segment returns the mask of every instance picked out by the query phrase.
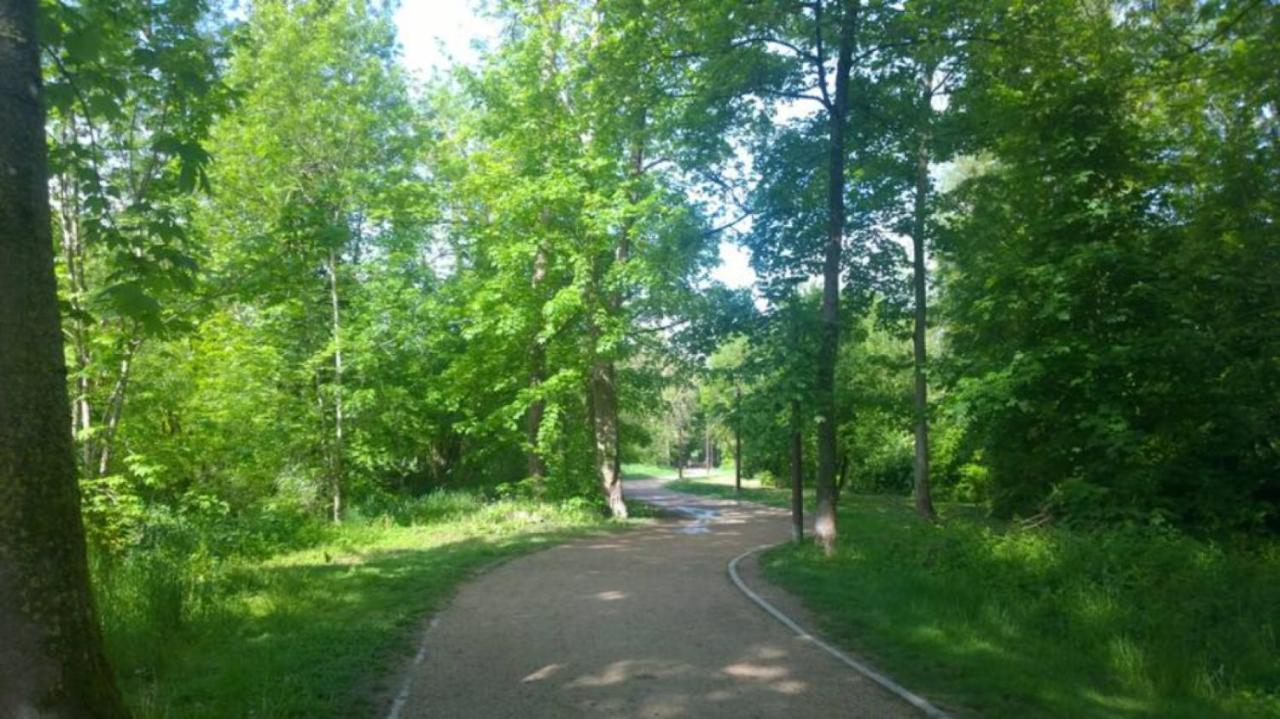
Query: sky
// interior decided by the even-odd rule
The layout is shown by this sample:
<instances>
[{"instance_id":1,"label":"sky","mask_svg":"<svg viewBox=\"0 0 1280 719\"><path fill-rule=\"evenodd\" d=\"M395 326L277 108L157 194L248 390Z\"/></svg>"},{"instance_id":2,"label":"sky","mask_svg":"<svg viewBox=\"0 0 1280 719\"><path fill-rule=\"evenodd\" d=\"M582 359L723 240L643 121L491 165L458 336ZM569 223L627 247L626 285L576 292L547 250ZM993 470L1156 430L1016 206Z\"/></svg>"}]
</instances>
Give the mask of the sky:
<instances>
[{"instance_id":1,"label":"sky","mask_svg":"<svg viewBox=\"0 0 1280 719\"><path fill-rule=\"evenodd\" d=\"M429 77L436 68L442 70L454 63L471 64L477 61L479 54L475 47L476 42L492 44L498 38L499 24L475 11L475 0L402 0L396 19L405 64L409 70L422 77ZM712 271L712 278L734 288L751 287L757 278L749 265L750 256L746 249L724 240L718 247L720 264Z\"/></svg>"}]
</instances>

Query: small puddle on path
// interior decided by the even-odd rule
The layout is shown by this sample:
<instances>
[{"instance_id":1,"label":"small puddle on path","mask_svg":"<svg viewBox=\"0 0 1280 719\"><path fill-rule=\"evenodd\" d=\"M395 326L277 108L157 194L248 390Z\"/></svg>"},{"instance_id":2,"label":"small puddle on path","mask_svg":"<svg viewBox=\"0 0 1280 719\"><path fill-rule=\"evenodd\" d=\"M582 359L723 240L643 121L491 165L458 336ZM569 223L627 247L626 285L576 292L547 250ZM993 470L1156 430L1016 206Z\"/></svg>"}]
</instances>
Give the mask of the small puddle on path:
<instances>
[{"instance_id":1,"label":"small puddle on path","mask_svg":"<svg viewBox=\"0 0 1280 719\"><path fill-rule=\"evenodd\" d=\"M705 534L710 533L710 523L719 515L719 511L697 507L676 506L671 508L675 511L693 517L692 521L676 531L686 534Z\"/></svg>"}]
</instances>

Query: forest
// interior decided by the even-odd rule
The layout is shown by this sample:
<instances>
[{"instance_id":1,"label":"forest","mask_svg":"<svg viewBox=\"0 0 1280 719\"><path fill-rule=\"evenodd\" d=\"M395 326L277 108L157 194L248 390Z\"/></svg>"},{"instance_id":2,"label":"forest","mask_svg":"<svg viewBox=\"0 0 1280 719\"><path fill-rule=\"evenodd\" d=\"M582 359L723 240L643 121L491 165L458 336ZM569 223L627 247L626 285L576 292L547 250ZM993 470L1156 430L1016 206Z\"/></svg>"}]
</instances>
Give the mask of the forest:
<instances>
[{"instance_id":1,"label":"forest","mask_svg":"<svg viewBox=\"0 0 1280 719\"><path fill-rule=\"evenodd\" d=\"M790 537L760 557L762 576L799 598L826 635L935 698L954 716L1278 717L1280 706L1280 9L1272 0L491 0L475 9L501 29L476 57L426 75L407 68L393 0L0 0L0 717L383 716L382 678L414 651L416 628L486 566L579 536L627 536L670 520L629 488L650 476L687 495L790 507ZM750 256L750 283L725 283L716 272L728 250Z\"/></svg>"}]
</instances>

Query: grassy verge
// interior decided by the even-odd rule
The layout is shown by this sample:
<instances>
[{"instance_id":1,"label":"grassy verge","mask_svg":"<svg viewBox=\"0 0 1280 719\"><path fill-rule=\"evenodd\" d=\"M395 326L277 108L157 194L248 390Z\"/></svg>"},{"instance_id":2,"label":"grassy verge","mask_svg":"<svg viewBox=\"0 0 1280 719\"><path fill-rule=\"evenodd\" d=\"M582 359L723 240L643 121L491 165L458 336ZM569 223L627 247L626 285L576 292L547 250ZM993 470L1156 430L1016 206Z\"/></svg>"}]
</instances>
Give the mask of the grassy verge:
<instances>
[{"instance_id":1,"label":"grassy verge","mask_svg":"<svg viewBox=\"0 0 1280 719\"><path fill-rule=\"evenodd\" d=\"M430 500L439 505L427 521L403 526L389 520L366 520L336 528L318 545L258 561L242 560L208 563L192 556L177 564L146 555L98 578L99 599L109 651L131 706L138 717L344 717L370 714L381 687L377 683L410 648L412 630L466 578L495 560L547 546L566 537L603 528L597 511L517 500L486 504L473 497L453 495Z\"/></svg>"},{"instance_id":2,"label":"grassy verge","mask_svg":"<svg viewBox=\"0 0 1280 719\"><path fill-rule=\"evenodd\" d=\"M779 546L762 558L766 576L800 597L832 639L866 656L911 687L966 714L994 717L1280 717L1280 545L1223 546L1160 530L1125 528L1081 532L1053 527L1026 530L995 525L967 507L942 505L943 522L936 526L917 521L906 499L851 495L840 507L841 546L829 559L810 546ZM732 498L733 488L694 481L671 486L675 489ZM742 498L785 506L787 491L752 488Z\"/></svg>"}]
</instances>

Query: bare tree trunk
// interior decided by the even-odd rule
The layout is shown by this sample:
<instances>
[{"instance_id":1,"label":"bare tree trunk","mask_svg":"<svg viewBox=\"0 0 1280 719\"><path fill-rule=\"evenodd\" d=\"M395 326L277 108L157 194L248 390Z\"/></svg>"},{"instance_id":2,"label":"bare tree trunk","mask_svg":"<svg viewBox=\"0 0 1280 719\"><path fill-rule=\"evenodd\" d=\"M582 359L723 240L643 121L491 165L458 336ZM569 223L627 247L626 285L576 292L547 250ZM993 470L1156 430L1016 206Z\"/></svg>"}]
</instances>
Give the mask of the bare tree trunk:
<instances>
[{"instance_id":1,"label":"bare tree trunk","mask_svg":"<svg viewBox=\"0 0 1280 719\"><path fill-rule=\"evenodd\" d=\"M923 517L930 520L936 519L936 513L932 503L929 482L928 406L926 368L926 332L927 312L926 244L927 202L930 183L929 174L929 148L930 134L928 124L932 95L932 67L924 66L920 80L923 124L920 133L916 155L914 210L912 234L913 259L914 311L913 346L914 403L914 500L916 511Z\"/></svg>"},{"instance_id":2,"label":"bare tree trunk","mask_svg":"<svg viewBox=\"0 0 1280 719\"><path fill-rule=\"evenodd\" d=\"M327 269L330 282L331 318L332 337L334 345L333 363L334 375L334 444L331 460L332 519L335 523L342 521L342 480L344 469L343 454L344 450L343 357L341 339L341 323L336 250L330 248Z\"/></svg>"},{"instance_id":3,"label":"bare tree trunk","mask_svg":"<svg viewBox=\"0 0 1280 719\"><path fill-rule=\"evenodd\" d=\"M108 401L102 436L98 442L98 455L96 477L104 476L109 472L119 422L122 415L133 360L142 342L141 338L133 337L127 341L125 354L121 361L119 372L112 394Z\"/></svg>"},{"instance_id":4,"label":"bare tree trunk","mask_svg":"<svg viewBox=\"0 0 1280 719\"><path fill-rule=\"evenodd\" d=\"M675 460L677 471L677 476L679 480L684 480L684 459L683 455L684 439L683 431L685 418L684 416L678 416L676 423L676 437Z\"/></svg>"},{"instance_id":5,"label":"bare tree trunk","mask_svg":"<svg viewBox=\"0 0 1280 719\"><path fill-rule=\"evenodd\" d=\"M598 358L593 364L591 386L596 446L597 467L602 489L611 514L614 518L623 519L628 516L622 489L618 441L616 384L613 363Z\"/></svg>"},{"instance_id":6,"label":"bare tree trunk","mask_svg":"<svg viewBox=\"0 0 1280 719\"><path fill-rule=\"evenodd\" d=\"M526 427L528 447L527 455L528 475L540 482L546 475L545 462L539 447L539 440L545 409L545 401L540 395L542 383L545 379L545 352L541 342L535 334L530 344L530 388L535 395L526 411ZM531 284L536 294L545 281L548 261L545 246L540 244L535 255ZM544 226L547 221L544 214Z\"/></svg>"},{"instance_id":7,"label":"bare tree trunk","mask_svg":"<svg viewBox=\"0 0 1280 719\"><path fill-rule=\"evenodd\" d=\"M704 428L704 449L705 471L706 476L710 478L712 473L713 455L713 449L711 435L711 426L710 413L708 412Z\"/></svg>"},{"instance_id":8,"label":"bare tree trunk","mask_svg":"<svg viewBox=\"0 0 1280 719\"><path fill-rule=\"evenodd\" d=\"M803 473L802 440L800 421L800 409L798 401L792 399L791 406L790 468L792 536L795 542L799 543L803 541L804 535L803 500Z\"/></svg>"},{"instance_id":9,"label":"bare tree trunk","mask_svg":"<svg viewBox=\"0 0 1280 719\"><path fill-rule=\"evenodd\" d=\"M68 301L72 309L70 336L75 360L75 373L76 395L73 399L73 441L78 442L83 471L89 473L93 471L94 444L91 435L93 420L90 399L93 387L89 373L91 355L85 318L84 299L87 295L87 285L83 271L84 251L78 219L79 204L73 182L64 178L59 183L59 217L63 255L66 264L69 287Z\"/></svg>"},{"instance_id":10,"label":"bare tree trunk","mask_svg":"<svg viewBox=\"0 0 1280 719\"><path fill-rule=\"evenodd\" d=\"M837 535L836 522L836 439L835 370L839 347L839 288L845 219L845 130L855 25L857 18L857 2L842 3L835 78L835 97L829 108L828 233L823 262L822 323L817 365L816 398L818 405L818 469L816 485L815 541L828 554L834 551ZM822 0L819 0L817 21L820 28Z\"/></svg>"},{"instance_id":11,"label":"bare tree trunk","mask_svg":"<svg viewBox=\"0 0 1280 719\"><path fill-rule=\"evenodd\" d=\"M33 0L0 1L0 238L0 717L128 717L103 651L89 579L72 438L52 247L38 41L36 37L37 3Z\"/></svg>"},{"instance_id":12,"label":"bare tree trunk","mask_svg":"<svg viewBox=\"0 0 1280 719\"><path fill-rule=\"evenodd\" d=\"M734 430L734 453L735 475L735 492L741 493L741 468L742 464L741 453L741 434L740 430L741 416L741 392L739 387L735 383L735 407Z\"/></svg>"}]
</instances>

